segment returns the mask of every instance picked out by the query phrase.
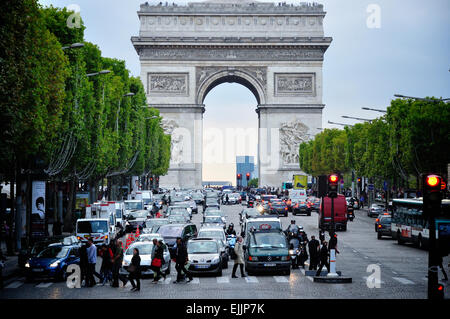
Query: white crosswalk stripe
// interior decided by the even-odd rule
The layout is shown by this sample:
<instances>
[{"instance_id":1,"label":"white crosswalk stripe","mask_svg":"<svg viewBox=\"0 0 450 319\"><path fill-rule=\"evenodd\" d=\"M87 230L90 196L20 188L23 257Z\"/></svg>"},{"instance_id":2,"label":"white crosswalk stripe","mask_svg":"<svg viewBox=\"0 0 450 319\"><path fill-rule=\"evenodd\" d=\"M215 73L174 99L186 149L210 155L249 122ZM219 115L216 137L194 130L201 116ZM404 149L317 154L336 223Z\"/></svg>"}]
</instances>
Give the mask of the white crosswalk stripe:
<instances>
[{"instance_id":1,"label":"white crosswalk stripe","mask_svg":"<svg viewBox=\"0 0 450 319\"><path fill-rule=\"evenodd\" d=\"M50 282L46 282L48 283L43 282L41 283L37 285L36 284L36 288L47 288L49 287L54 283Z\"/></svg>"},{"instance_id":2,"label":"white crosswalk stripe","mask_svg":"<svg viewBox=\"0 0 450 319\"><path fill-rule=\"evenodd\" d=\"M259 283L259 281L256 277L252 276L249 276L245 277L246 282L249 283Z\"/></svg>"},{"instance_id":3,"label":"white crosswalk stripe","mask_svg":"<svg viewBox=\"0 0 450 319\"><path fill-rule=\"evenodd\" d=\"M281 276L273 276L273 278L274 278L276 282L281 283L289 283L289 277Z\"/></svg>"},{"instance_id":4,"label":"white crosswalk stripe","mask_svg":"<svg viewBox=\"0 0 450 319\"><path fill-rule=\"evenodd\" d=\"M171 283L172 278L171 277L167 277L163 282L162 280L163 284L167 284L166 285Z\"/></svg>"},{"instance_id":5,"label":"white crosswalk stripe","mask_svg":"<svg viewBox=\"0 0 450 319\"><path fill-rule=\"evenodd\" d=\"M13 282L4 288L13 289L18 288L24 284L24 282L20 281L17 281Z\"/></svg>"},{"instance_id":6,"label":"white crosswalk stripe","mask_svg":"<svg viewBox=\"0 0 450 319\"><path fill-rule=\"evenodd\" d=\"M199 278L195 278L197 277L193 278L193 280L189 283L192 284L199 284L200 282Z\"/></svg>"},{"instance_id":7,"label":"white crosswalk stripe","mask_svg":"<svg viewBox=\"0 0 450 319\"><path fill-rule=\"evenodd\" d=\"M403 284L410 284L408 285L414 284L414 282L408 279L400 277L393 277L393 279Z\"/></svg>"},{"instance_id":8,"label":"white crosswalk stripe","mask_svg":"<svg viewBox=\"0 0 450 319\"><path fill-rule=\"evenodd\" d=\"M218 277L216 278L217 282L217 283L221 284L230 283L230 277Z\"/></svg>"}]
</instances>

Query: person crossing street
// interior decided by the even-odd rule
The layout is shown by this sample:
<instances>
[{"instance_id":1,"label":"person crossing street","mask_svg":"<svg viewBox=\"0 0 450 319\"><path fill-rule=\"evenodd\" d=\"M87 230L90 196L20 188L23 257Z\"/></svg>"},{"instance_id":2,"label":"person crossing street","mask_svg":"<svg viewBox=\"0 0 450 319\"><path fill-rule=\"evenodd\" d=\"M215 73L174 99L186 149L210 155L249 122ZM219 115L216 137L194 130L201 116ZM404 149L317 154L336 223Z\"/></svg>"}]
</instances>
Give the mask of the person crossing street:
<instances>
[{"instance_id":1,"label":"person crossing street","mask_svg":"<svg viewBox=\"0 0 450 319\"><path fill-rule=\"evenodd\" d=\"M176 263L175 267L177 271L177 277L176 281L173 282L176 283L180 283L183 279L183 274L188 276L189 280L186 282L191 282L193 279L192 275L185 269L185 266L188 261L188 258L187 249L181 238L182 237L177 237L176 243L176 247L175 256Z\"/></svg>"},{"instance_id":2,"label":"person crossing street","mask_svg":"<svg viewBox=\"0 0 450 319\"><path fill-rule=\"evenodd\" d=\"M246 277L245 273L244 272L244 256L243 241L241 236L240 235L237 239L234 249L234 250L236 257L234 261L234 264L232 274L232 278L238 278L236 275L236 271L239 265L240 269L241 275L241 277Z\"/></svg>"},{"instance_id":3,"label":"person crossing street","mask_svg":"<svg viewBox=\"0 0 450 319\"><path fill-rule=\"evenodd\" d=\"M318 269L316 273L316 276L320 276L323 266L326 266L328 273L330 272L330 265L328 261L329 252L328 250L327 243L325 240L320 251L319 259L320 257L320 264Z\"/></svg>"}]
</instances>

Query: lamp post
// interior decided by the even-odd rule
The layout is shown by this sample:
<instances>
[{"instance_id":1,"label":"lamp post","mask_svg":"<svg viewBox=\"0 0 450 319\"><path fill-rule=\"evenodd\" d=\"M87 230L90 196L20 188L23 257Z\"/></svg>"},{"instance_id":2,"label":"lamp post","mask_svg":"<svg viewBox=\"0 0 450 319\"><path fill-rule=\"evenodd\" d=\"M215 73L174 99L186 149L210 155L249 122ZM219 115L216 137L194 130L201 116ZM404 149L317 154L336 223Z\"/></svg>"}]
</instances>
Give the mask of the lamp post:
<instances>
[{"instance_id":1,"label":"lamp post","mask_svg":"<svg viewBox=\"0 0 450 319\"><path fill-rule=\"evenodd\" d=\"M402 98L410 99L419 100L430 102L441 102L449 101L450 99L450 98L440 99L432 99L416 97L406 96L398 94L394 94L395 97Z\"/></svg>"},{"instance_id":2,"label":"lamp post","mask_svg":"<svg viewBox=\"0 0 450 319\"><path fill-rule=\"evenodd\" d=\"M88 77L90 77L99 75L111 73L111 71L109 70L103 70L98 72L87 74L85 75Z\"/></svg>"},{"instance_id":3,"label":"lamp post","mask_svg":"<svg viewBox=\"0 0 450 319\"><path fill-rule=\"evenodd\" d=\"M343 115L342 118L351 119L359 120L362 121L371 122L374 120L372 119L367 119L355 117L352 117Z\"/></svg>"},{"instance_id":4,"label":"lamp post","mask_svg":"<svg viewBox=\"0 0 450 319\"><path fill-rule=\"evenodd\" d=\"M84 44L82 43L74 43L68 46L64 46L63 45L62 50L70 49L74 49L84 47Z\"/></svg>"},{"instance_id":5,"label":"lamp post","mask_svg":"<svg viewBox=\"0 0 450 319\"><path fill-rule=\"evenodd\" d=\"M363 111L364 110L374 111L382 113L387 113L387 110L377 109L366 107L362 107Z\"/></svg>"},{"instance_id":6,"label":"lamp post","mask_svg":"<svg viewBox=\"0 0 450 319\"><path fill-rule=\"evenodd\" d=\"M344 126L348 126L352 127L353 125L341 123L334 122L328 121L328 124L331 124Z\"/></svg>"}]
</instances>

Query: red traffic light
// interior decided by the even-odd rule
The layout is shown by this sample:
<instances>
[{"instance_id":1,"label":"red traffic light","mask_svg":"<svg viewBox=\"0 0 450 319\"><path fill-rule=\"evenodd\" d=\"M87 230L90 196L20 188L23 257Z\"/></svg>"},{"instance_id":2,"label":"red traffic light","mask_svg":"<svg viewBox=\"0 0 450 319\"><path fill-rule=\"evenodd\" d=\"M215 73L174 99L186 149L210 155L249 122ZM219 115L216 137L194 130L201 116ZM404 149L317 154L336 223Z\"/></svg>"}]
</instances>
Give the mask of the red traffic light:
<instances>
[{"instance_id":1,"label":"red traffic light","mask_svg":"<svg viewBox=\"0 0 450 319\"><path fill-rule=\"evenodd\" d=\"M248 173L245 175L248 177L250 177L250 174Z\"/></svg>"},{"instance_id":2,"label":"red traffic light","mask_svg":"<svg viewBox=\"0 0 450 319\"><path fill-rule=\"evenodd\" d=\"M336 174L331 174L333 175L329 175L329 182L332 183L337 183L339 178L338 177Z\"/></svg>"},{"instance_id":3,"label":"red traffic light","mask_svg":"<svg viewBox=\"0 0 450 319\"><path fill-rule=\"evenodd\" d=\"M434 175L428 175L426 178L426 180L427 186L432 187L436 187L438 184L440 187L441 181L441 180L440 176Z\"/></svg>"},{"instance_id":4,"label":"red traffic light","mask_svg":"<svg viewBox=\"0 0 450 319\"><path fill-rule=\"evenodd\" d=\"M444 190L448 187L447 186L446 182L442 180L441 183L441 190L445 191Z\"/></svg>"}]
</instances>

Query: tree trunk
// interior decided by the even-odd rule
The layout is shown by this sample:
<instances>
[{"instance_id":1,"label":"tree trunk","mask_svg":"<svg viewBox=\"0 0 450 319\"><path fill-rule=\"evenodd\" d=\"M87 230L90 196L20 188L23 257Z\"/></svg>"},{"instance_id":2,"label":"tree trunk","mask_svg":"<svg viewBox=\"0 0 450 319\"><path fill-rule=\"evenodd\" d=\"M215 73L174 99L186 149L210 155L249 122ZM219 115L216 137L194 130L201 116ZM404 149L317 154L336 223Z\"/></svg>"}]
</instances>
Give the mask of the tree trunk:
<instances>
[{"instance_id":1,"label":"tree trunk","mask_svg":"<svg viewBox=\"0 0 450 319\"><path fill-rule=\"evenodd\" d=\"M64 216L64 232L69 232L70 234L73 230L72 219L73 221L73 209L72 209L75 190L75 181L73 180L69 182L69 194L67 207L66 216Z\"/></svg>"}]
</instances>

